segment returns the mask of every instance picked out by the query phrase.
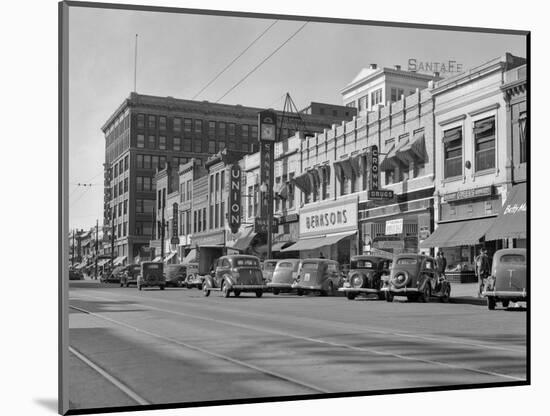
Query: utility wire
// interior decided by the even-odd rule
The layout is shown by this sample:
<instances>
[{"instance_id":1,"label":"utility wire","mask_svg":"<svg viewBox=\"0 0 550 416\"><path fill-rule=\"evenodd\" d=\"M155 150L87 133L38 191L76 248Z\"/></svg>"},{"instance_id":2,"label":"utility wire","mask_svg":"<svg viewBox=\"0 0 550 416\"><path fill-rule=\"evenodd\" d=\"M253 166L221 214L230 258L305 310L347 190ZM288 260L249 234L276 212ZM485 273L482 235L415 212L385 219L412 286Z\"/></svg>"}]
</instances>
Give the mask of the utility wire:
<instances>
[{"instance_id":1,"label":"utility wire","mask_svg":"<svg viewBox=\"0 0 550 416\"><path fill-rule=\"evenodd\" d=\"M89 192L90 188L85 188L84 192L76 199L72 202L70 202L70 206L71 205L77 204L75 203L77 202L84 196Z\"/></svg>"},{"instance_id":2,"label":"utility wire","mask_svg":"<svg viewBox=\"0 0 550 416\"><path fill-rule=\"evenodd\" d=\"M223 99L227 95L239 85L243 82L251 75L261 66L277 52L285 45L303 29L309 22L306 22L295 32L284 42L278 47L269 55L257 65L249 72L239 81L235 84L223 95L215 102L217 103Z\"/></svg>"},{"instance_id":3,"label":"utility wire","mask_svg":"<svg viewBox=\"0 0 550 416\"><path fill-rule=\"evenodd\" d=\"M208 87L215 81L228 69L249 49L266 33L279 21L275 20L274 22L257 37L237 56L210 81L197 93L191 98L194 99L197 97Z\"/></svg>"}]
</instances>

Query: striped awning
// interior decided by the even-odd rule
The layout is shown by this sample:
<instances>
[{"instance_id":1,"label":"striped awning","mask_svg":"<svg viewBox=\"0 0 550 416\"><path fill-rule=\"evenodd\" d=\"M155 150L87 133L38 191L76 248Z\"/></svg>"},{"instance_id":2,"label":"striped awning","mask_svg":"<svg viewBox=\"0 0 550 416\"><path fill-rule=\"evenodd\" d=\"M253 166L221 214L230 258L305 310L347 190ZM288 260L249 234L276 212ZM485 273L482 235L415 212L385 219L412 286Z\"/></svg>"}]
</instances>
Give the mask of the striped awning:
<instances>
[{"instance_id":1,"label":"striped awning","mask_svg":"<svg viewBox=\"0 0 550 416\"><path fill-rule=\"evenodd\" d=\"M487 218L475 219L463 221L459 221L439 224L438 228L425 240L420 245L421 248L439 247L448 247L469 246L479 244L481 240L493 223L495 219L494 217Z\"/></svg>"}]
</instances>

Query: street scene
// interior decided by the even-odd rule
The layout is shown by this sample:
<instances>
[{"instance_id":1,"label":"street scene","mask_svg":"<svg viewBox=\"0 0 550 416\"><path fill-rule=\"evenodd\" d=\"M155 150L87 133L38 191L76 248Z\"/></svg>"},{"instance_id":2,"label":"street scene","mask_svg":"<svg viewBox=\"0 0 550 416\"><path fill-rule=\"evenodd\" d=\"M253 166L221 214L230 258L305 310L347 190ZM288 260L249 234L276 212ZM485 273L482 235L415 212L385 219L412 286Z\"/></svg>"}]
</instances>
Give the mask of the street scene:
<instances>
[{"instance_id":1,"label":"street scene","mask_svg":"<svg viewBox=\"0 0 550 416\"><path fill-rule=\"evenodd\" d=\"M528 161L529 155L528 66L525 35L347 25L344 32L328 23L257 18L176 14L159 17L133 11L99 12L71 7L73 79L68 192L69 226L66 240L68 340L64 377L70 410L162 404L186 404L238 400L287 399L316 395L517 383L528 384L529 239L528 226ZM125 69L95 67L80 49L88 45L95 60L126 54ZM196 28L185 69L172 41ZM115 26L126 34L122 49L106 37ZM402 47L402 36L417 37L417 50ZM230 36L221 57L207 54ZM84 27L95 22L106 30L94 36ZM437 37L439 46L426 52L420 45ZM327 66L321 44L337 59ZM288 64L298 60L308 67L305 73ZM368 54L356 52L368 44Z\"/></svg>"}]
</instances>

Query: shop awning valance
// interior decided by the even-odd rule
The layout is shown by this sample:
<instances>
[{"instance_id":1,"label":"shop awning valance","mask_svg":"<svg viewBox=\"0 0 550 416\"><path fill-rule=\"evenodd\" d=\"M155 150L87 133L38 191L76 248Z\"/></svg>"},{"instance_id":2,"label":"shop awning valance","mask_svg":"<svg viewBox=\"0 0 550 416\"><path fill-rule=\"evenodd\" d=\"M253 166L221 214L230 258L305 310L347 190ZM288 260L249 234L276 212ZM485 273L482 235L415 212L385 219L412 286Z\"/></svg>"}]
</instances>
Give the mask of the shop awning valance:
<instances>
[{"instance_id":1,"label":"shop awning valance","mask_svg":"<svg viewBox=\"0 0 550 416\"><path fill-rule=\"evenodd\" d=\"M114 266L121 265L126 260L126 256L120 256L116 258L113 263Z\"/></svg>"},{"instance_id":2,"label":"shop awning valance","mask_svg":"<svg viewBox=\"0 0 550 416\"><path fill-rule=\"evenodd\" d=\"M191 249L181 263L183 264L187 264L191 262L194 262L196 258L196 249Z\"/></svg>"},{"instance_id":3,"label":"shop awning valance","mask_svg":"<svg viewBox=\"0 0 550 416\"><path fill-rule=\"evenodd\" d=\"M494 222L495 217L445 223L441 223L438 227L429 237L420 244L420 248L441 247L446 247L467 246L479 244L481 239Z\"/></svg>"},{"instance_id":4,"label":"shop awning valance","mask_svg":"<svg viewBox=\"0 0 550 416\"><path fill-rule=\"evenodd\" d=\"M447 130L444 132L443 143L447 143L458 139L462 139L462 127L458 127L451 129Z\"/></svg>"},{"instance_id":5,"label":"shop awning valance","mask_svg":"<svg viewBox=\"0 0 550 416\"><path fill-rule=\"evenodd\" d=\"M281 252L292 251L299 251L316 249L325 246L331 245L336 243L339 241L356 233L356 231L352 231L344 233L331 234L310 238L302 238L297 241L294 245L287 247L281 250Z\"/></svg>"},{"instance_id":6,"label":"shop awning valance","mask_svg":"<svg viewBox=\"0 0 550 416\"><path fill-rule=\"evenodd\" d=\"M487 232L485 237L487 241L509 238L527 238L527 212L526 183L513 186L511 193L507 198L498 216L490 228Z\"/></svg>"}]
</instances>

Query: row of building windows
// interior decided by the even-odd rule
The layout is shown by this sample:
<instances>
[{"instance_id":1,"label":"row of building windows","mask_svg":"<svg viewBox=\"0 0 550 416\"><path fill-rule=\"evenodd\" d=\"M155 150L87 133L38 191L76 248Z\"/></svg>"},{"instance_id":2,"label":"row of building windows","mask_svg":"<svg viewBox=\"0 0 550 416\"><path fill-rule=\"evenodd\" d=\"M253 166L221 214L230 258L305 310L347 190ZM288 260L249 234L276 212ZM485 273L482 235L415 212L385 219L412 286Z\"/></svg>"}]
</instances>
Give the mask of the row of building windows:
<instances>
[{"instance_id":1,"label":"row of building windows","mask_svg":"<svg viewBox=\"0 0 550 416\"><path fill-rule=\"evenodd\" d=\"M115 197L121 196L127 192L128 192L128 179L127 177L116 184L114 184L112 193L114 198Z\"/></svg>"},{"instance_id":2,"label":"row of building windows","mask_svg":"<svg viewBox=\"0 0 550 416\"><path fill-rule=\"evenodd\" d=\"M475 122L473 130L474 140L474 172L481 172L495 168L496 160L496 156L495 147L496 143L495 128L495 117L493 116ZM443 131L444 175L444 179L462 176L463 172L463 165L462 161L463 155L463 143L462 126Z\"/></svg>"},{"instance_id":3,"label":"row of building windows","mask_svg":"<svg viewBox=\"0 0 550 416\"><path fill-rule=\"evenodd\" d=\"M169 119L165 116L137 114L137 128L141 130L146 128L149 130L157 130L157 125L159 131L187 132L188 133L202 134L205 122L204 120L187 118L175 117ZM224 137L237 135L237 125L234 123L229 123L217 121L207 121L208 133L211 136L219 136ZM244 124L240 126L241 133L240 136L243 137L258 138L258 133L257 126Z\"/></svg>"},{"instance_id":4,"label":"row of building windows","mask_svg":"<svg viewBox=\"0 0 550 416\"><path fill-rule=\"evenodd\" d=\"M201 139L197 139L173 137L171 141L167 141L167 136L161 136L149 135L146 142L144 134L138 134L137 137L136 147L139 148L157 150L168 150L200 153L207 152L213 154L219 152L227 147L232 150L238 150L246 152L253 152L257 150L257 146L253 143L241 142L239 143L234 139L226 143L225 141L210 140L206 143Z\"/></svg>"},{"instance_id":5,"label":"row of building windows","mask_svg":"<svg viewBox=\"0 0 550 416\"><path fill-rule=\"evenodd\" d=\"M114 164L113 169L113 177L116 178L121 174L129 169L129 157L127 154L125 157L118 162Z\"/></svg>"}]
</instances>

